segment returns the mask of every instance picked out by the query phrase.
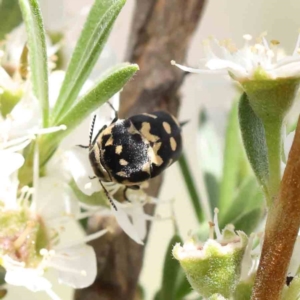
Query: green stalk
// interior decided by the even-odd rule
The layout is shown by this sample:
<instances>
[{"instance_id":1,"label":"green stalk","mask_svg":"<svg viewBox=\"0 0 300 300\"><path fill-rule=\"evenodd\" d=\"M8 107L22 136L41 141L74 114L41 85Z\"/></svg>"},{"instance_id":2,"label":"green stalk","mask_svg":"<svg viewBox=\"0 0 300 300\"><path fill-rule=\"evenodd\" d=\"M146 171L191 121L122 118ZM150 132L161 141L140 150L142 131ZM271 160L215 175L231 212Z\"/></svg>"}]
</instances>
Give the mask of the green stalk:
<instances>
[{"instance_id":1,"label":"green stalk","mask_svg":"<svg viewBox=\"0 0 300 300\"><path fill-rule=\"evenodd\" d=\"M269 208L274 199L277 195L280 187L281 177L281 162L282 140L282 128L283 124L282 119L274 120L273 118L272 122L264 122L264 127L265 131L266 141L268 151L269 173L268 188L269 196L266 200Z\"/></svg>"}]
</instances>

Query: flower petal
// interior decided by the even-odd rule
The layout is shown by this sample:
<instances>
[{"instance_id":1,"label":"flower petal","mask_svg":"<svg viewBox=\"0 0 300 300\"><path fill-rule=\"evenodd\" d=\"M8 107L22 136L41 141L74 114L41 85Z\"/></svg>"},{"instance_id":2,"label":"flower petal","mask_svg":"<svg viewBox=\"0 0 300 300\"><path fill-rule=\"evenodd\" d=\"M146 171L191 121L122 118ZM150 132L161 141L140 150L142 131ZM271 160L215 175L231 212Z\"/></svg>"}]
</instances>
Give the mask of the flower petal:
<instances>
[{"instance_id":1,"label":"flower petal","mask_svg":"<svg viewBox=\"0 0 300 300\"><path fill-rule=\"evenodd\" d=\"M122 207L122 206L119 202L115 201L114 202L118 210L116 212L113 208L112 210L113 214L114 214L119 225L128 236L132 239L139 244L143 245L144 244L140 237L137 229L131 222L128 215Z\"/></svg>"},{"instance_id":2,"label":"flower petal","mask_svg":"<svg viewBox=\"0 0 300 300\"><path fill-rule=\"evenodd\" d=\"M228 60L221 59L215 58L217 59L211 59L206 63L206 67L211 70L221 70L225 69L231 72L236 76L234 77L247 77L247 75L248 75L246 71L243 67L236 63L232 62Z\"/></svg>"},{"instance_id":3,"label":"flower petal","mask_svg":"<svg viewBox=\"0 0 300 300\"><path fill-rule=\"evenodd\" d=\"M21 269L17 271L7 271L5 277L5 279L6 283L17 286L23 286L30 290L34 292L47 290L51 288L51 284L48 280L43 277L38 275L37 270L31 269Z\"/></svg>"},{"instance_id":4,"label":"flower petal","mask_svg":"<svg viewBox=\"0 0 300 300\"><path fill-rule=\"evenodd\" d=\"M39 103L32 93L32 89L29 84L28 84L22 98L7 117L1 126L1 132L3 127L5 129L4 132L9 135L9 139L15 138L26 135L33 134L39 128L41 117L41 112L40 108Z\"/></svg>"},{"instance_id":5,"label":"flower petal","mask_svg":"<svg viewBox=\"0 0 300 300\"><path fill-rule=\"evenodd\" d=\"M78 202L73 192L69 186L65 183L61 181L56 178L48 177L44 177L39 179L37 190L37 213L41 215L45 221L50 221L67 216L75 216L79 213L79 209Z\"/></svg>"},{"instance_id":6,"label":"flower petal","mask_svg":"<svg viewBox=\"0 0 300 300\"><path fill-rule=\"evenodd\" d=\"M88 177L94 175L94 173L89 160L88 153L88 149L83 149L79 147L73 147L73 149L68 152L70 171L79 189L84 193L90 196L95 192L101 191L101 187L97 179L92 180Z\"/></svg>"},{"instance_id":7,"label":"flower petal","mask_svg":"<svg viewBox=\"0 0 300 300\"><path fill-rule=\"evenodd\" d=\"M97 266L96 255L93 248L90 246L84 245L75 247L71 247L57 252L50 261L50 265L57 269L59 273L58 278L62 283L72 286L74 288L84 288L92 284L96 278L97 272Z\"/></svg>"},{"instance_id":8,"label":"flower petal","mask_svg":"<svg viewBox=\"0 0 300 300\"><path fill-rule=\"evenodd\" d=\"M17 286L23 286L34 292L50 289L52 285L50 282L43 277L43 271L39 269L24 268L23 264L12 259L8 255L2 256L2 264L6 271L5 277L5 281L9 284Z\"/></svg>"},{"instance_id":9,"label":"flower petal","mask_svg":"<svg viewBox=\"0 0 300 300\"><path fill-rule=\"evenodd\" d=\"M13 153L9 151L1 150L0 151L0 167L1 165L0 172L0 178L7 177L9 176L23 165L24 161L24 156L19 153Z\"/></svg>"}]
</instances>

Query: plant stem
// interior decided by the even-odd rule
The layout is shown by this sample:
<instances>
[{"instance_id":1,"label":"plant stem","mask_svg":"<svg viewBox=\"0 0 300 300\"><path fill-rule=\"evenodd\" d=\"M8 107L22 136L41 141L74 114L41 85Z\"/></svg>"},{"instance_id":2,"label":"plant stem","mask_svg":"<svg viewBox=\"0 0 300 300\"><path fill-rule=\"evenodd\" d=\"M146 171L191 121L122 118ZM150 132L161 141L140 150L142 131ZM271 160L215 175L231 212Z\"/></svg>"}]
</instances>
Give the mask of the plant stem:
<instances>
[{"instance_id":1,"label":"plant stem","mask_svg":"<svg viewBox=\"0 0 300 300\"><path fill-rule=\"evenodd\" d=\"M281 161L282 139L282 122L281 118L275 122L273 118L271 122L264 122L264 126L267 146L268 151L269 173L269 180L268 187L269 197L267 200L267 204L269 208L277 195L279 190L281 178Z\"/></svg>"},{"instance_id":2,"label":"plant stem","mask_svg":"<svg viewBox=\"0 0 300 300\"><path fill-rule=\"evenodd\" d=\"M281 299L281 295L290 261L300 225L300 120L296 128L295 136L288 160L280 188L279 194L272 205L269 211L266 224L265 235L261 258L258 270L251 300L277 300Z\"/></svg>"}]
</instances>

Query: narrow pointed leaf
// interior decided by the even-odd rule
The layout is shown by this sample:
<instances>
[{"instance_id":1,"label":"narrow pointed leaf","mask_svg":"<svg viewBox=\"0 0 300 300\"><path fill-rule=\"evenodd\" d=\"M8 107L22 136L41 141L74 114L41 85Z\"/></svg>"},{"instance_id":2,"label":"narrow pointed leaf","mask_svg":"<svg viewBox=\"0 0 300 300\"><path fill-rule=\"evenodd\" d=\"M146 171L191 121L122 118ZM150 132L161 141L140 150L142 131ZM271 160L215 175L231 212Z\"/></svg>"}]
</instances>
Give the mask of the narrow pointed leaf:
<instances>
[{"instance_id":1,"label":"narrow pointed leaf","mask_svg":"<svg viewBox=\"0 0 300 300\"><path fill-rule=\"evenodd\" d=\"M18 0L4 0L0 1L0 40L3 40L8 33L9 33L17 26L22 22L22 17L20 9L18 2Z\"/></svg>"},{"instance_id":2,"label":"narrow pointed leaf","mask_svg":"<svg viewBox=\"0 0 300 300\"><path fill-rule=\"evenodd\" d=\"M220 185L216 177L211 173L206 173L205 171L204 175L203 173L205 185L209 199L209 201L211 214L212 216L214 212L214 208L218 207L219 200L220 186Z\"/></svg>"},{"instance_id":3,"label":"narrow pointed leaf","mask_svg":"<svg viewBox=\"0 0 300 300\"><path fill-rule=\"evenodd\" d=\"M224 159L223 168L223 173L220 190L220 197L219 202L220 216L226 211L231 204L233 199L237 183L238 178L239 166L238 161L240 157L242 145L240 144L238 117L238 107L237 103L234 103L230 112L228 120L225 143Z\"/></svg>"},{"instance_id":4,"label":"narrow pointed leaf","mask_svg":"<svg viewBox=\"0 0 300 300\"><path fill-rule=\"evenodd\" d=\"M259 207L253 209L242 215L237 219L230 223L234 225L236 230L240 230L244 232L248 235L255 231L262 218L263 213L263 209Z\"/></svg>"},{"instance_id":5,"label":"narrow pointed leaf","mask_svg":"<svg viewBox=\"0 0 300 300\"><path fill-rule=\"evenodd\" d=\"M265 193L267 193L267 187L269 174L268 173L268 161L267 148L264 129L262 121L256 116L253 110L250 105L249 101L245 93L241 97L239 105L239 120L244 146L250 163L259 183L263 186Z\"/></svg>"},{"instance_id":6,"label":"narrow pointed leaf","mask_svg":"<svg viewBox=\"0 0 300 300\"><path fill-rule=\"evenodd\" d=\"M6 283L5 280L6 271L1 265L0 268L0 286L5 284Z\"/></svg>"},{"instance_id":7,"label":"narrow pointed leaf","mask_svg":"<svg viewBox=\"0 0 300 300\"><path fill-rule=\"evenodd\" d=\"M263 196L261 191L254 176L252 176L246 180L239 188L236 192L236 194L233 200L231 205L222 218L219 218L220 228L222 228L240 218L240 216L254 209L259 208L263 209Z\"/></svg>"},{"instance_id":8,"label":"narrow pointed leaf","mask_svg":"<svg viewBox=\"0 0 300 300\"><path fill-rule=\"evenodd\" d=\"M53 122L58 121L63 114L71 108L82 87L92 70L106 42L115 21L125 2L125 0L96 0L90 12L70 61L63 84L62 85L58 99L54 108L52 118Z\"/></svg>"},{"instance_id":9,"label":"narrow pointed leaf","mask_svg":"<svg viewBox=\"0 0 300 300\"><path fill-rule=\"evenodd\" d=\"M88 116L112 97L116 93L120 91L126 83L136 72L140 68L135 64L123 63L106 72L95 86L86 93L71 110L62 117L61 121L54 125L59 125L63 124L67 126L67 130L46 135L44 139L42 139L40 148L41 164L45 163L50 157L61 140L72 131Z\"/></svg>"},{"instance_id":10,"label":"narrow pointed leaf","mask_svg":"<svg viewBox=\"0 0 300 300\"><path fill-rule=\"evenodd\" d=\"M166 252L164 264L163 271L162 283L159 295L161 300L174 300L176 295L176 284L178 275L181 270L180 264L179 263L172 255L172 250L175 244L178 243L182 243L181 239L178 235L174 235L170 242Z\"/></svg>"},{"instance_id":11,"label":"narrow pointed leaf","mask_svg":"<svg viewBox=\"0 0 300 300\"><path fill-rule=\"evenodd\" d=\"M160 295L160 291L157 291L153 299L156 300L162 300Z\"/></svg>"},{"instance_id":12,"label":"narrow pointed leaf","mask_svg":"<svg viewBox=\"0 0 300 300\"><path fill-rule=\"evenodd\" d=\"M104 74L98 83L88 92L83 96L73 108L64 115L59 123L67 126L67 133L72 130L78 125L90 114L98 108L108 100L116 93L121 90L128 80L135 74L138 69L138 65L125 63L113 68Z\"/></svg>"},{"instance_id":13,"label":"narrow pointed leaf","mask_svg":"<svg viewBox=\"0 0 300 300\"><path fill-rule=\"evenodd\" d=\"M29 64L31 72L31 77L33 88L34 94L41 104L43 115L43 123L44 127L48 127L49 111L48 88L48 75L47 58L45 36L45 32L43 22L39 5L37 0L19 0L24 22L26 27L27 36L29 53Z\"/></svg>"},{"instance_id":14,"label":"narrow pointed leaf","mask_svg":"<svg viewBox=\"0 0 300 300\"><path fill-rule=\"evenodd\" d=\"M197 140L197 147L200 165L204 173L208 173L212 175L219 180L221 176L222 172L223 159L221 147L220 140L211 121L210 120L205 110L201 110L199 117L198 125Z\"/></svg>"},{"instance_id":15,"label":"narrow pointed leaf","mask_svg":"<svg viewBox=\"0 0 300 300\"><path fill-rule=\"evenodd\" d=\"M188 295L193 291L191 286L187 279L185 274L182 269L181 269L178 275L176 286L175 300L180 300L184 299L184 297Z\"/></svg>"},{"instance_id":16,"label":"narrow pointed leaf","mask_svg":"<svg viewBox=\"0 0 300 300\"><path fill-rule=\"evenodd\" d=\"M206 189L209 200L211 215L213 215L214 208L218 207L219 195L219 183L221 176L222 171L223 159L221 149L220 141L214 129L213 125L206 114L205 110L201 110L199 117L199 124L198 128L197 141L198 159L202 171Z\"/></svg>"},{"instance_id":17,"label":"narrow pointed leaf","mask_svg":"<svg viewBox=\"0 0 300 300\"><path fill-rule=\"evenodd\" d=\"M184 152L179 159L179 163L180 167L188 192L190 196L190 200L191 200L194 211L199 222L202 222L204 219L203 211L201 207L201 203L192 174L185 156Z\"/></svg>"}]
</instances>

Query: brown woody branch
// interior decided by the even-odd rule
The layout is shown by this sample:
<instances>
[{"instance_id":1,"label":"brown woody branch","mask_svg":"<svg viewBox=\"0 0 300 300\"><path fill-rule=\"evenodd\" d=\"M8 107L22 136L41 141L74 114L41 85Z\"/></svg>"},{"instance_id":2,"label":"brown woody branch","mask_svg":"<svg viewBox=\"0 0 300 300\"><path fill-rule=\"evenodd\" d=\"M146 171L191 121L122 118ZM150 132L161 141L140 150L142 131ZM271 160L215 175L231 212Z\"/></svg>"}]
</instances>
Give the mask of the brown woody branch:
<instances>
[{"instance_id":1,"label":"brown woody branch","mask_svg":"<svg viewBox=\"0 0 300 300\"><path fill-rule=\"evenodd\" d=\"M278 197L275 201L268 214L264 241L261 258L257 274L254 288L251 300L277 300L281 299L282 290L286 280L287 271L300 225L300 120L297 127L292 147L289 156L287 164L281 184L280 192Z\"/></svg>"},{"instance_id":2,"label":"brown woody branch","mask_svg":"<svg viewBox=\"0 0 300 300\"><path fill-rule=\"evenodd\" d=\"M179 107L178 91L184 79L184 73L170 64L172 59L182 62L186 55L190 39L197 26L204 7L205 0L137 0L129 41L127 60L136 63L140 66L140 70L133 80L127 85L121 95L121 105L119 114L122 118L142 112L149 112L162 109L177 115ZM102 238L91 243L94 247L97 255L98 265L98 275L94 284L86 289L76 291L75 299L80 300L128 300L139 299L136 293L139 276L143 260L144 248L133 241L118 227L114 219L110 217L96 216L89 218L88 231L93 232L109 226L114 229L113 233L107 234ZM150 185L149 194L157 196L161 183L161 178L155 178ZM148 206L146 211L153 215L154 207Z\"/></svg>"}]
</instances>

